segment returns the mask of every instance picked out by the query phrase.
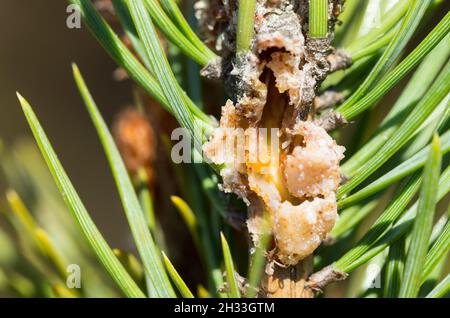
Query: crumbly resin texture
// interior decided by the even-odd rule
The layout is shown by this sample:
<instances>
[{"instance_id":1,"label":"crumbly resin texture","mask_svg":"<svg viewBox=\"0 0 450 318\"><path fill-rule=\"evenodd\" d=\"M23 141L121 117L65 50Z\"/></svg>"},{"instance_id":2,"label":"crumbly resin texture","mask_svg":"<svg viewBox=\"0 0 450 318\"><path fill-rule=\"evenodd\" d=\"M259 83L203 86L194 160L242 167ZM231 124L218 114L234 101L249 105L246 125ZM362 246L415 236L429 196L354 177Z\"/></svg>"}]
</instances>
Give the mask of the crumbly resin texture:
<instances>
[{"instance_id":1,"label":"crumbly resin texture","mask_svg":"<svg viewBox=\"0 0 450 318\"><path fill-rule=\"evenodd\" d=\"M275 261L287 266L294 265L314 252L332 229L337 219L336 191L340 184L341 178L339 165L344 156L345 148L337 144L315 118L313 104L319 84L331 70L329 58L334 52L329 43L329 39L310 39L307 35L307 1L259 1L257 5L254 38L251 52L225 55L220 62L216 61L205 68L206 77L215 73L225 81L231 98L222 109L220 127L215 130L203 149L210 160L223 168L220 173L223 179L222 190L238 194L249 205L247 226L255 245L259 244L259 236L267 229L264 225L267 220L276 245L274 252ZM222 25L223 32L229 35L215 41L222 41L221 48L225 47L224 38L234 38L228 34L234 30L234 12L229 1L222 9L229 14L228 24ZM330 16L341 6L341 1L330 1ZM204 4L214 5L215 1L200 1ZM263 134L258 128L267 128Z\"/></svg>"}]
</instances>

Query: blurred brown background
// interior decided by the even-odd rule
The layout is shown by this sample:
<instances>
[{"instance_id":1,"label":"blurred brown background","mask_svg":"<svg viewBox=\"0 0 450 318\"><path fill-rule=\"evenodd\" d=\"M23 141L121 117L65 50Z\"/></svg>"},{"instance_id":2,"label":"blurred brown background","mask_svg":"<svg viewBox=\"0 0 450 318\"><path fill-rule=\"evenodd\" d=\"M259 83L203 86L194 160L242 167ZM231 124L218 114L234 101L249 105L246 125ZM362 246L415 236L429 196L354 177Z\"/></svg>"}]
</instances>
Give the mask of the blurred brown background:
<instances>
[{"instance_id":1,"label":"blurred brown background","mask_svg":"<svg viewBox=\"0 0 450 318\"><path fill-rule=\"evenodd\" d=\"M77 91L71 75L71 62L76 62L82 71L104 117L110 123L115 113L122 107L130 103L131 99L129 84L115 82L111 76L116 66L84 26L80 29L68 29L66 25L67 13L67 1L55 0L3 0L0 12L0 137L8 147L21 137L31 135L22 112L16 98L16 91L20 92L32 105L67 171L85 204L102 232L113 247L128 248L131 240L128 236L127 227L110 172L95 131Z\"/></svg>"}]
</instances>

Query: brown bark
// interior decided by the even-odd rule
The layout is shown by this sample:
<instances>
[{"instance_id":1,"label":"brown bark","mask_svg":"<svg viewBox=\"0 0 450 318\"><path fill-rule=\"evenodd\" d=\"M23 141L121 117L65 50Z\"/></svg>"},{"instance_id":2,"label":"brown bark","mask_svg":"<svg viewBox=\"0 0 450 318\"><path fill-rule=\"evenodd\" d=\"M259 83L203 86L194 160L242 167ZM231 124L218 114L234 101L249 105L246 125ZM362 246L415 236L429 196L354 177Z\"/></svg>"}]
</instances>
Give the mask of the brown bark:
<instances>
[{"instance_id":1,"label":"brown bark","mask_svg":"<svg viewBox=\"0 0 450 318\"><path fill-rule=\"evenodd\" d=\"M261 288L265 297L270 298L314 298L314 292L305 285L312 271L312 265L313 257L309 256L294 266L285 267L274 264L273 267L273 273L268 274L266 273L263 279Z\"/></svg>"}]
</instances>

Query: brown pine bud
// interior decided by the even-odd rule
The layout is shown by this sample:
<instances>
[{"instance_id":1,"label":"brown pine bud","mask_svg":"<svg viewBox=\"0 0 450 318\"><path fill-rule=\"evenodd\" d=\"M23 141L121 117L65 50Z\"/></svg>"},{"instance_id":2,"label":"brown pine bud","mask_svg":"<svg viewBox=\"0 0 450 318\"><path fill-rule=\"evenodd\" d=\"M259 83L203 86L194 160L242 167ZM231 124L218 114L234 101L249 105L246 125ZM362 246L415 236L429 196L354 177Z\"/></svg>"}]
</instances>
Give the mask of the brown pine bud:
<instances>
[{"instance_id":1,"label":"brown pine bud","mask_svg":"<svg viewBox=\"0 0 450 318\"><path fill-rule=\"evenodd\" d=\"M111 23L116 23L118 22L116 17L114 8L112 3L111 0L95 0L94 3L95 6L106 20Z\"/></svg>"},{"instance_id":2,"label":"brown pine bud","mask_svg":"<svg viewBox=\"0 0 450 318\"><path fill-rule=\"evenodd\" d=\"M134 176L141 169L145 169L147 172L149 180L151 180L152 163L154 162L156 155L156 141L154 132L147 117L141 114L136 110L132 108L128 108L120 112L113 126L113 132L117 145L129 172Z\"/></svg>"}]
</instances>

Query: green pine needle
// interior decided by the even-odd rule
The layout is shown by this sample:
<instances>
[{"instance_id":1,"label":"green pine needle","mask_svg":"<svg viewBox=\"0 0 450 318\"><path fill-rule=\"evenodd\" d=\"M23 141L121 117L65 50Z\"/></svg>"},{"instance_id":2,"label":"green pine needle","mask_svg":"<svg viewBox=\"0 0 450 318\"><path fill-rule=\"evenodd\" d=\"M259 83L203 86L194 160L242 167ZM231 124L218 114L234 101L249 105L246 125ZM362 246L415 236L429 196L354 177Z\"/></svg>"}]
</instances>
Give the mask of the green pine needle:
<instances>
[{"instance_id":1,"label":"green pine needle","mask_svg":"<svg viewBox=\"0 0 450 318\"><path fill-rule=\"evenodd\" d=\"M422 272L422 282L424 282L441 261L446 259L445 258L448 254L450 250L450 221L447 220L443 230L432 246L428 252L425 263L424 268Z\"/></svg>"},{"instance_id":2,"label":"green pine needle","mask_svg":"<svg viewBox=\"0 0 450 318\"><path fill-rule=\"evenodd\" d=\"M433 138L432 148L426 165L424 171L423 181L417 211L417 215L414 222L414 226L411 235L411 241L409 245L405 267L405 271L401 288L399 293L399 297L405 298L418 296L420 286L422 279L422 273L425 262L429 244L429 240L431 235L435 209L437 201L438 186L438 182L441 166L442 156L440 150L440 145L438 135Z\"/></svg>"},{"instance_id":3,"label":"green pine needle","mask_svg":"<svg viewBox=\"0 0 450 318\"><path fill-rule=\"evenodd\" d=\"M430 291L426 298L441 298L446 297L450 290L450 274L449 274L431 291Z\"/></svg>"},{"instance_id":4,"label":"green pine needle","mask_svg":"<svg viewBox=\"0 0 450 318\"><path fill-rule=\"evenodd\" d=\"M396 26L405 14L411 4L412 0L404 0L398 2L383 18L380 24L376 27L370 30L368 33L352 42L347 46L345 46L345 50L349 52L357 52L362 50L374 42L381 38ZM344 14L347 9L346 7Z\"/></svg>"},{"instance_id":5,"label":"green pine needle","mask_svg":"<svg viewBox=\"0 0 450 318\"><path fill-rule=\"evenodd\" d=\"M163 252L164 263L171 278L183 298L194 298L194 296L186 284L178 273L173 265L165 253Z\"/></svg>"},{"instance_id":6,"label":"green pine needle","mask_svg":"<svg viewBox=\"0 0 450 318\"><path fill-rule=\"evenodd\" d=\"M84 21L100 43L116 62L120 66L125 69L132 79L138 84L171 114L175 114L172 104L167 99L159 83L141 63L136 58L114 32L110 26L105 21L96 10L90 1L74 0L68 0L72 3L78 6ZM215 121L200 110L183 92L183 97L186 103L190 113L207 126L215 125ZM149 62L148 58L145 59Z\"/></svg>"},{"instance_id":7,"label":"green pine needle","mask_svg":"<svg viewBox=\"0 0 450 318\"><path fill-rule=\"evenodd\" d=\"M375 244L369 242L369 247L365 248L361 245L357 255L353 255L352 258L355 259L350 265L346 259L349 255L344 255L340 260L333 264L333 268L348 273L371 260L374 257L383 251L407 233L410 229L416 214L418 205L416 201L407 211L402 214L401 218L392 225L390 229L376 239ZM445 197L450 191L450 167L448 167L442 174L439 181L437 197L438 201ZM337 263L349 264L340 267L336 266Z\"/></svg>"},{"instance_id":8,"label":"green pine needle","mask_svg":"<svg viewBox=\"0 0 450 318\"><path fill-rule=\"evenodd\" d=\"M250 50L254 32L254 22L255 16L256 0L246 0L244 1L239 1L237 30L236 47L237 52L244 52Z\"/></svg>"},{"instance_id":9,"label":"green pine needle","mask_svg":"<svg viewBox=\"0 0 450 318\"><path fill-rule=\"evenodd\" d=\"M210 60L217 58L217 57L199 38L192 29L179 8L175 0L160 0L161 5L171 18L178 28L197 49L201 51ZM149 0L148 2L151 7L154 1Z\"/></svg>"},{"instance_id":10,"label":"green pine needle","mask_svg":"<svg viewBox=\"0 0 450 318\"><path fill-rule=\"evenodd\" d=\"M338 202L339 207L342 208L353 204L370 196L402 179L404 177L423 167L427 159L430 145L417 153L413 156L369 184L357 192L343 199ZM448 153L450 150L450 131L447 131L441 138L441 150L443 155Z\"/></svg>"},{"instance_id":11,"label":"green pine needle","mask_svg":"<svg viewBox=\"0 0 450 318\"><path fill-rule=\"evenodd\" d=\"M400 239L389 247L389 252L383 281L384 283L384 288L383 293L385 298L397 298L398 294L401 285L404 269L405 245L405 239Z\"/></svg>"},{"instance_id":12,"label":"green pine needle","mask_svg":"<svg viewBox=\"0 0 450 318\"><path fill-rule=\"evenodd\" d=\"M144 0L146 6L150 14L151 18L161 31L167 38L169 40L176 45L188 56L203 66L207 65L212 60L216 58L217 56L203 44L198 39L193 41L192 40L198 38L192 31L187 38L173 22L172 22L161 7L158 1L154 0ZM190 29L187 25L183 26ZM141 8L145 10L144 7Z\"/></svg>"},{"instance_id":13,"label":"green pine needle","mask_svg":"<svg viewBox=\"0 0 450 318\"><path fill-rule=\"evenodd\" d=\"M342 113L346 112L371 90L384 76L399 57L410 40L422 19L431 1L432 0L412 0L407 13L403 20L400 28L383 54L364 81L357 90L343 105L339 107L338 111ZM349 119L351 114L345 114L346 118Z\"/></svg>"},{"instance_id":14,"label":"green pine needle","mask_svg":"<svg viewBox=\"0 0 450 318\"><path fill-rule=\"evenodd\" d=\"M142 260L146 275L150 280L158 296L163 297L174 297L175 295L166 273L160 257L158 249L155 244L148 227L143 211L124 163L106 124L103 119L75 63L73 66L73 72L76 83L96 129L110 165L128 221L140 255Z\"/></svg>"},{"instance_id":15,"label":"green pine needle","mask_svg":"<svg viewBox=\"0 0 450 318\"><path fill-rule=\"evenodd\" d=\"M18 94L19 100L31 129L39 147L59 189L63 198L84 235L93 250L100 261L114 280L127 297L137 297L139 298L146 297L120 263L98 229L93 222L62 166L37 118L28 102L22 96Z\"/></svg>"},{"instance_id":16,"label":"green pine needle","mask_svg":"<svg viewBox=\"0 0 450 318\"><path fill-rule=\"evenodd\" d=\"M230 297L235 298L240 298L241 294L238 286L239 286L237 281L235 272L233 259L231 253L228 243L223 233L220 234L221 238L221 241L224 259L225 263L226 273L229 291Z\"/></svg>"},{"instance_id":17,"label":"green pine needle","mask_svg":"<svg viewBox=\"0 0 450 318\"><path fill-rule=\"evenodd\" d=\"M409 113L420 100L430 87L447 61L450 54L450 41L446 41L447 37L434 49L430 52L417 69L398 99L384 119L375 133L373 138L367 142L350 158L341 166L343 173L349 177L380 149L390 137L394 134L396 130L401 124L405 115Z\"/></svg>"},{"instance_id":18,"label":"green pine needle","mask_svg":"<svg viewBox=\"0 0 450 318\"><path fill-rule=\"evenodd\" d=\"M184 96L171 69L168 61L165 55L157 34L143 0L126 0L128 6L135 25L145 49L146 54L151 65L151 70L159 82L165 97L170 104L174 114L179 124L186 128L195 142L196 147L201 147L202 141L200 139L201 133L198 126L194 119Z\"/></svg>"},{"instance_id":19,"label":"green pine needle","mask_svg":"<svg viewBox=\"0 0 450 318\"><path fill-rule=\"evenodd\" d=\"M351 102L357 97L352 97L336 110L342 114L347 120L353 119L359 114L373 105L388 92L405 76L418 65L418 63L441 41L449 42L450 36L446 36L450 33L450 11L435 28L408 57L403 60L394 70L390 72L367 94L356 102Z\"/></svg>"},{"instance_id":20,"label":"green pine needle","mask_svg":"<svg viewBox=\"0 0 450 318\"><path fill-rule=\"evenodd\" d=\"M392 202L385 210L372 226L368 232L364 236L355 246L340 259L336 263L335 267L340 270L344 270L348 266L354 262L369 249L386 230L396 221L412 199L417 191L418 191L421 180L421 173L415 173L405 181L396 197L392 201Z\"/></svg>"},{"instance_id":21,"label":"green pine needle","mask_svg":"<svg viewBox=\"0 0 450 318\"><path fill-rule=\"evenodd\" d=\"M373 156L357 171L352 179L338 190L338 198L342 198L370 176L398 151L403 146L414 136L416 131L427 119L434 110L447 95L450 90L450 62L448 62L441 72L441 74L421 101L417 105L414 109L404 120L402 125L397 129L395 133L374 156Z\"/></svg>"},{"instance_id":22,"label":"green pine needle","mask_svg":"<svg viewBox=\"0 0 450 318\"><path fill-rule=\"evenodd\" d=\"M325 38L328 33L328 0L309 0L309 35L314 38Z\"/></svg>"}]
</instances>

